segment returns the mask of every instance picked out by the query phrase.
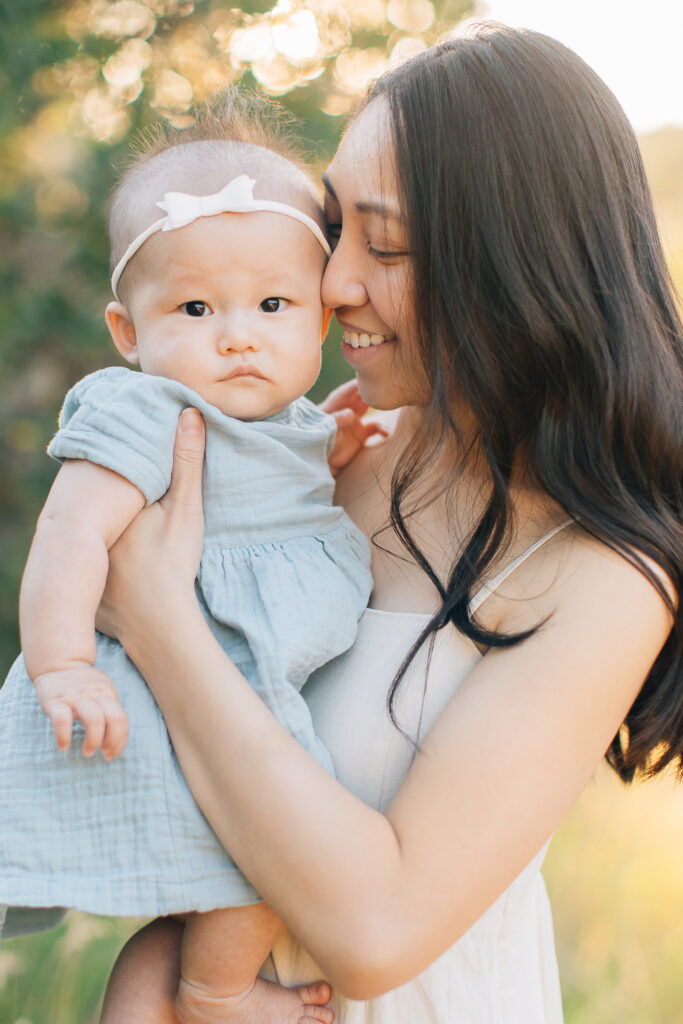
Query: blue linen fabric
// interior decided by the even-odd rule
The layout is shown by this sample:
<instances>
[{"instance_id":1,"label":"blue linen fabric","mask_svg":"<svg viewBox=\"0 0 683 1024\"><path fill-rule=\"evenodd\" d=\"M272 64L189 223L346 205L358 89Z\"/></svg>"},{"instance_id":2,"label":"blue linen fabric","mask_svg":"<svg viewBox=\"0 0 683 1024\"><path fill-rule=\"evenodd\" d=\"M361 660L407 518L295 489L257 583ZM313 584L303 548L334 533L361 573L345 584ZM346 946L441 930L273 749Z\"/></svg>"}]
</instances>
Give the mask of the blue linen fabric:
<instances>
[{"instance_id":1,"label":"blue linen fabric","mask_svg":"<svg viewBox=\"0 0 683 1024\"><path fill-rule=\"evenodd\" d=\"M303 397L269 419L247 422L228 417L178 382L114 366L84 378L67 394L57 434L47 450L57 459L86 459L119 473L140 489L149 504L168 490L178 415L187 405L197 407L206 421L207 441L204 475L205 539L196 586L201 607L219 643L289 732L330 772L331 758L314 732L309 710L299 691L312 671L352 646L371 588L369 544L343 510L332 503L334 484L326 462L336 429L334 421ZM189 793L161 715L145 683L118 643L98 633L96 665L113 679L132 725L126 749L109 764L98 754L88 760L79 753L84 731L77 722L70 750L58 751L50 722L41 710L20 656L0 692L0 903L9 905L4 935L12 934L12 917L22 931L54 920L43 908L66 907L105 915L150 916L254 903L260 898L227 854Z\"/></svg>"}]
</instances>

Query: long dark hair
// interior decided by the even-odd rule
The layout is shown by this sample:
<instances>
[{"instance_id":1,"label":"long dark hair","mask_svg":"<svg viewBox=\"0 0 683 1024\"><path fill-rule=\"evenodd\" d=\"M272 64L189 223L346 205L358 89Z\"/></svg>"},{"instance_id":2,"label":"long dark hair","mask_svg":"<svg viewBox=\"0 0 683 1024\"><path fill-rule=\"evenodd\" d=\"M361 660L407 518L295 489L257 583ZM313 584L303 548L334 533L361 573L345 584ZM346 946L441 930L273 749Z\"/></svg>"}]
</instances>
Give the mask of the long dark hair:
<instances>
[{"instance_id":1,"label":"long dark hair","mask_svg":"<svg viewBox=\"0 0 683 1024\"><path fill-rule=\"evenodd\" d=\"M683 616L642 556L660 566L680 596L683 582L681 496L683 332L663 254L637 142L623 111L603 82L572 51L543 35L484 22L384 75L373 87L365 102L383 96L390 108L398 178L414 264L415 303L421 359L433 389L419 432L397 465L392 482L391 526L440 591L441 606L412 648L390 689L389 710L401 678L421 644L448 622L479 644L502 647L523 641L530 633L509 636L484 630L470 615L469 600L508 538L512 516L509 485L512 469L522 453L534 480L582 527L637 567L658 590L675 616L675 626L607 753L607 760L626 782L639 770L655 774L672 762L683 775ZM478 445L490 472L490 500L445 582L441 581L410 534L405 505L412 486L435 453L435 441L456 431L450 412L455 385L479 423Z\"/></svg>"}]
</instances>

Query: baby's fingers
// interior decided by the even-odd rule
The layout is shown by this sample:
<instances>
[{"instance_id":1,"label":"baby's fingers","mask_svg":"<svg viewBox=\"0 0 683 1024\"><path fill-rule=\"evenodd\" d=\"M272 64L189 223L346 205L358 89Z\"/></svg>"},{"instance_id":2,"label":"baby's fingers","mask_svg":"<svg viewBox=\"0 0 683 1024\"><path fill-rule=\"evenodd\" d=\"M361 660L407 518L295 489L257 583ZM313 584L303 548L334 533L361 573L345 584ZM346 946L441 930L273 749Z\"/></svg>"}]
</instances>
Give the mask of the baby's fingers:
<instances>
[{"instance_id":1,"label":"baby's fingers","mask_svg":"<svg viewBox=\"0 0 683 1024\"><path fill-rule=\"evenodd\" d=\"M365 436L366 440L370 437L378 434L384 437L388 437L389 433L387 429L377 422L364 422L363 425L365 432Z\"/></svg>"},{"instance_id":2,"label":"baby's fingers","mask_svg":"<svg viewBox=\"0 0 683 1024\"><path fill-rule=\"evenodd\" d=\"M320 408L324 411L330 414L346 409L350 408L360 415L367 411L368 407L361 397L358 388L358 383L355 378L334 389L321 404Z\"/></svg>"},{"instance_id":3,"label":"baby's fingers","mask_svg":"<svg viewBox=\"0 0 683 1024\"><path fill-rule=\"evenodd\" d=\"M85 738L81 748L82 755L86 757L92 756L100 746L104 738L106 726L105 715L101 703L89 697L83 696L73 702L74 716L83 724L85 731Z\"/></svg>"},{"instance_id":4,"label":"baby's fingers","mask_svg":"<svg viewBox=\"0 0 683 1024\"><path fill-rule=\"evenodd\" d=\"M128 717L119 703L112 699L100 699L105 716L105 732L101 747L104 758L108 761L118 756L125 747L129 733L129 722Z\"/></svg>"},{"instance_id":5,"label":"baby's fingers","mask_svg":"<svg viewBox=\"0 0 683 1024\"><path fill-rule=\"evenodd\" d=\"M52 723L56 738L58 748L61 750L67 750L70 746L72 737L73 721L73 715L72 708L65 702L59 700L55 700L48 703L44 706L45 713Z\"/></svg>"}]
</instances>

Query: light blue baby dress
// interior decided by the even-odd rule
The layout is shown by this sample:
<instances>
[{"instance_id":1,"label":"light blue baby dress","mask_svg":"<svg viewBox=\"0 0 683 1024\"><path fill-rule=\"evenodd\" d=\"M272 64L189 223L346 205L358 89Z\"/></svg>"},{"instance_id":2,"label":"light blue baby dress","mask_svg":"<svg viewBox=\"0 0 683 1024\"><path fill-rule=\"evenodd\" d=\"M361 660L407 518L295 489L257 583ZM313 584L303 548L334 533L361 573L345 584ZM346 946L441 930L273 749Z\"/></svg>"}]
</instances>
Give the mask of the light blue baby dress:
<instances>
[{"instance_id":1,"label":"light blue baby dress","mask_svg":"<svg viewBox=\"0 0 683 1024\"><path fill-rule=\"evenodd\" d=\"M330 772L332 761L314 732L308 708L299 692L312 671L352 646L371 588L368 542L342 509L332 504L333 484L327 461L335 430L335 421L303 397L266 420L246 422L226 416L178 382L114 366L85 377L67 394L57 434L47 450L57 459L87 459L127 477L152 503L165 493L170 482L173 446L179 412L188 405L198 408L207 423L207 442L204 475L205 539L196 586L201 606L219 643L286 728ZM40 707L20 656L0 692L0 906L9 905L5 935L31 927L32 907L36 929L56 918L36 908L66 907L105 915L152 916L254 903L258 895L225 852L192 797L180 769L162 717L144 681L117 642L98 633L96 665L113 679L130 722L130 735L123 753L107 764L99 753L89 760L79 754L84 730L77 722L70 751L58 751L51 724Z\"/></svg>"}]
</instances>

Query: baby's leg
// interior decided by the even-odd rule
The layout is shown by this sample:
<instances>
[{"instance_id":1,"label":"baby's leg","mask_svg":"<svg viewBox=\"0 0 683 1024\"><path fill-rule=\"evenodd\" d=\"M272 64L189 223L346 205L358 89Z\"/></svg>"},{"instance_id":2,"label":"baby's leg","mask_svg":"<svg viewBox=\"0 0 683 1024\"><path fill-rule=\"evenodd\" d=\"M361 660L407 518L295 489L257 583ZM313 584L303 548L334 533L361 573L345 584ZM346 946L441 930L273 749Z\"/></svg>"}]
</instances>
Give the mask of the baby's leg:
<instances>
[{"instance_id":1,"label":"baby's leg","mask_svg":"<svg viewBox=\"0 0 683 1024\"><path fill-rule=\"evenodd\" d=\"M334 1014L319 1004L329 998L329 987L312 985L307 993L306 989L288 990L258 978L258 972L282 929L282 923L266 904L261 903L249 907L224 909L187 915L181 958L181 977L176 1004L176 1011L181 1024L296 1024L303 1020L331 1022Z\"/></svg>"}]
</instances>

